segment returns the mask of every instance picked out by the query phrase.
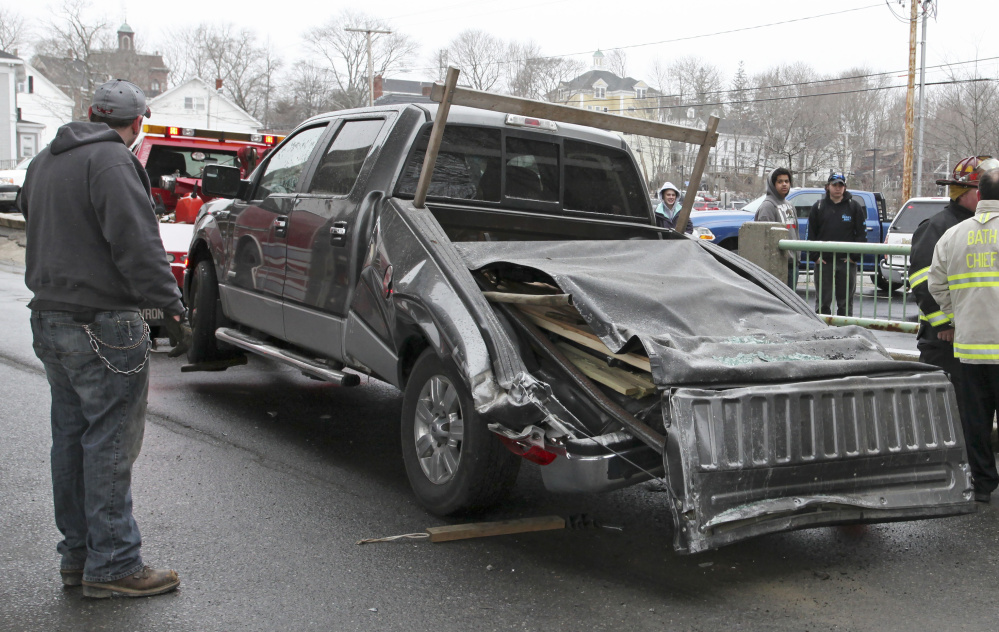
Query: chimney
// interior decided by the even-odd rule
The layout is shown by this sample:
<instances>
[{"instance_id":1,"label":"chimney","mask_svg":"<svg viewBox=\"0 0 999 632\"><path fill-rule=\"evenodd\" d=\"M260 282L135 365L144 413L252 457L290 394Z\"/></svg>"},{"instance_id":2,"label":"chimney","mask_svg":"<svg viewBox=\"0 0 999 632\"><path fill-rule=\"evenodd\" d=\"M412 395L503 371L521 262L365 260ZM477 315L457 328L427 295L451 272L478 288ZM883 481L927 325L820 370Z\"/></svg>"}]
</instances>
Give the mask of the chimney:
<instances>
[{"instance_id":1,"label":"chimney","mask_svg":"<svg viewBox=\"0 0 999 632\"><path fill-rule=\"evenodd\" d=\"M222 91L223 81L221 78L217 78L215 81L215 87L216 91Z\"/></svg>"},{"instance_id":2,"label":"chimney","mask_svg":"<svg viewBox=\"0 0 999 632\"><path fill-rule=\"evenodd\" d=\"M373 79L373 100L376 100L382 96L384 92L383 87L383 77L380 75L376 75Z\"/></svg>"}]
</instances>

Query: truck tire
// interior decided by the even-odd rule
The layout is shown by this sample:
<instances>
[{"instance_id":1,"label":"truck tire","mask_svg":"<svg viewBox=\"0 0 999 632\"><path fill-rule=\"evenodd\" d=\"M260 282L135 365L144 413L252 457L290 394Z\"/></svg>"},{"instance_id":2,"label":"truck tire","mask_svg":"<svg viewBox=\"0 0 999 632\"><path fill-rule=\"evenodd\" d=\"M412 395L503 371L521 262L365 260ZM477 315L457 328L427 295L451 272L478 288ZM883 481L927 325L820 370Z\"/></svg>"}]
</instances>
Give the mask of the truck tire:
<instances>
[{"instance_id":1,"label":"truck tire","mask_svg":"<svg viewBox=\"0 0 999 632\"><path fill-rule=\"evenodd\" d=\"M417 360L404 391L401 430L403 460L411 486L420 503L432 513L442 516L486 507L494 503L512 488L519 470L521 459L508 450L480 419L474 409L471 396L458 372L439 358L433 349L426 349Z\"/></svg>"},{"instance_id":2,"label":"truck tire","mask_svg":"<svg viewBox=\"0 0 999 632\"><path fill-rule=\"evenodd\" d=\"M222 359L215 334L217 319L217 308L219 296L217 279L213 263L209 258L198 262L191 280L189 302L192 339L187 355L189 362L193 364L214 360Z\"/></svg>"}]
</instances>

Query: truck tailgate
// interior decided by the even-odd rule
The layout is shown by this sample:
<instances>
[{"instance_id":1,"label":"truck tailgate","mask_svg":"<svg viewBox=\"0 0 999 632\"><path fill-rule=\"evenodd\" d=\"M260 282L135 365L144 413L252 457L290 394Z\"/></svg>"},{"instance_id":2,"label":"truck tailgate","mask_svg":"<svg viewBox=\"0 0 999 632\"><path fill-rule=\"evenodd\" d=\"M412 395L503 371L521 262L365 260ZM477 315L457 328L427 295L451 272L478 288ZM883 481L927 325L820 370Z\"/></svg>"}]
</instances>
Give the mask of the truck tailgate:
<instances>
[{"instance_id":1,"label":"truck tailgate","mask_svg":"<svg viewBox=\"0 0 999 632\"><path fill-rule=\"evenodd\" d=\"M918 519L975 512L975 508L953 387L942 372L902 376L845 378L721 390L678 389L669 394L668 444L665 459L676 529L674 547L681 552L699 552L766 533L834 524Z\"/></svg>"}]
</instances>

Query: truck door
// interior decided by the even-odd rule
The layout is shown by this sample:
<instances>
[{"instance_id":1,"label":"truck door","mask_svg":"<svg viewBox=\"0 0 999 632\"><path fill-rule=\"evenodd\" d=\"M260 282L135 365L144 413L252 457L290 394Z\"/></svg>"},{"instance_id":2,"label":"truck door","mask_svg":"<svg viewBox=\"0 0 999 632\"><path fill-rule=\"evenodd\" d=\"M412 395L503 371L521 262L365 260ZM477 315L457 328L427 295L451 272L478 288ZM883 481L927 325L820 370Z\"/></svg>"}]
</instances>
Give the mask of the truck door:
<instances>
[{"instance_id":1,"label":"truck door","mask_svg":"<svg viewBox=\"0 0 999 632\"><path fill-rule=\"evenodd\" d=\"M283 316L280 304L283 291L286 271L287 233L290 215L301 184L302 177L327 126L325 122L319 125L301 130L278 148L270 155L254 185L248 201L237 200L233 205L231 213L235 216L226 273L230 289L224 299L231 304L229 312L241 314L241 322L273 335L284 336Z\"/></svg>"},{"instance_id":2,"label":"truck door","mask_svg":"<svg viewBox=\"0 0 999 632\"><path fill-rule=\"evenodd\" d=\"M287 242L287 273L283 292L286 339L331 357L342 358L341 333L350 294L360 262L359 249L366 247L366 235L360 235L370 216L372 202L362 183L368 179L361 174L371 167L369 159L385 126L385 118L368 116L334 121L335 130L325 150L316 158L314 171L291 212Z\"/></svg>"}]
</instances>

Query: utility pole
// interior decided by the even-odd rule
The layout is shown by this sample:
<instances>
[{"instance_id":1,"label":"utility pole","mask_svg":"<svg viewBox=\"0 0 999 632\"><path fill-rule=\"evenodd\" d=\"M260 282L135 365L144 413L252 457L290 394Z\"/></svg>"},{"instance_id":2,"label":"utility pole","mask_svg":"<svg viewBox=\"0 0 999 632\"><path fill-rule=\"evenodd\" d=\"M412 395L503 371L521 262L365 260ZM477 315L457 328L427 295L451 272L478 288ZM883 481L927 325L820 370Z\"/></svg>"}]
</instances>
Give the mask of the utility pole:
<instances>
[{"instance_id":1,"label":"utility pole","mask_svg":"<svg viewBox=\"0 0 999 632\"><path fill-rule=\"evenodd\" d=\"M918 131L916 158L916 180L915 193L917 197L921 196L921 190L924 144L925 104L924 98L925 86L926 46L926 32L929 12L933 4L933 0L923 0L923 14L921 36L921 60L920 65Z\"/></svg>"},{"instance_id":2,"label":"utility pole","mask_svg":"<svg viewBox=\"0 0 999 632\"><path fill-rule=\"evenodd\" d=\"M391 30L366 29L350 28L343 29L348 32L357 32L366 34L367 46L367 61L369 96L368 105L372 107L374 98L373 95L373 73L372 50L372 34L392 34Z\"/></svg>"},{"instance_id":3,"label":"utility pole","mask_svg":"<svg viewBox=\"0 0 999 632\"><path fill-rule=\"evenodd\" d=\"M916 46L918 7L918 0L909 0L910 4L909 70L908 75L905 122L905 137L903 151L903 179L901 197L904 200L910 199L912 190L912 157L914 129L914 117Z\"/></svg>"}]
</instances>

